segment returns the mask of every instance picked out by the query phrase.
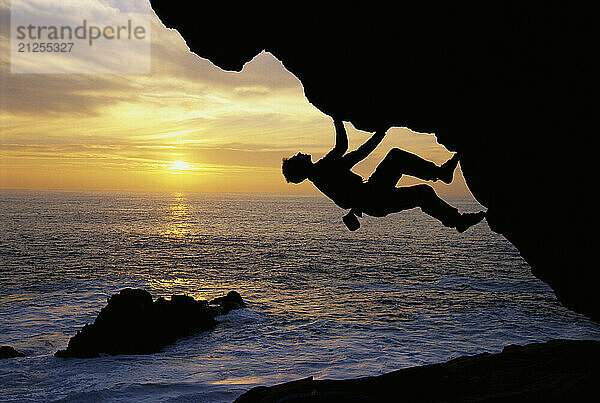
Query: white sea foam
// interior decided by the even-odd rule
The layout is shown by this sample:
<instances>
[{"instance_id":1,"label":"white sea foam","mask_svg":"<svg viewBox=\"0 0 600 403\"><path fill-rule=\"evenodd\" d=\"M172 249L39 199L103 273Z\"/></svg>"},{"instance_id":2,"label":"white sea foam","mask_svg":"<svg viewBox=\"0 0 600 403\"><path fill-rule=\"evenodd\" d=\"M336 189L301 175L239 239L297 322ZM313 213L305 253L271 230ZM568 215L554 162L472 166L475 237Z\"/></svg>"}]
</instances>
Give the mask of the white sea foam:
<instances>
[{"instance_id":1,"label":"white sea foam","mask_svg":"<svg viewBox=\"0 0 600 403\"><path fill-rule=\"evenodd\" d=\"M30 357L0 360L0 387L3 400L134 401L230 401L249 388L303 377L340 378L371 375L415 365L442 361L458 355L500 351L504 345L562 338L600 338L600 327L558 304L550 287L535 279L516 249L482 222L462 235L446 228L416 209L380 219L364 218L360 231L349 233L341 223L343 212L321 197L176 194L43 192L1 191L0 196L0 344L10 344ZM220 317L217 328L182 340L155 355L61 360L52 356L83 324L91 322L106 303L106 298L124 287L147 288L155 297L183 293L208 300L235 288L245 298L249 307ZM478 210L478 206L471 201L452 201L463 210Z\"/></svg>"}]
</instances>

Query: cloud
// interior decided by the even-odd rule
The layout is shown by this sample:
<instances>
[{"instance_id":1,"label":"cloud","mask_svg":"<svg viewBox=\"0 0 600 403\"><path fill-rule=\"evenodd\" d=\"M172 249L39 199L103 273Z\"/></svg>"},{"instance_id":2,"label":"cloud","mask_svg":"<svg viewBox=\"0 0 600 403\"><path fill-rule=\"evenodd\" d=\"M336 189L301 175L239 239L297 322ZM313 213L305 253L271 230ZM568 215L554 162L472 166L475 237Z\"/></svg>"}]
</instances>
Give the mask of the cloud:
<instances>
[{"instance_id":1,"label":"cloud","mask_svg":"<svg viewBox=\"0 0 600 403\"><path fill-rule=\"evenodd\" d=\"M303 150L318 158L332 146L334 139L331 118L322 114L305 99L301 83L270 54L265 52L258 55L239 72L226 72L191 53L181 36L176 31L165 28L152 13L151 74L14 74L10 73L8 1L0 0L0 186L63 186L60 178L52 179L53 172L60 170L62 176L69 172L71 186L109 188L117 180L123 180L122 187L158 183L152 176L166 175L168 166L178 159L199 168L194 174L210 172L219 178L213 180L211 189L242 190L266 190L272 185L283 191L293 191L281 179L280 168L281 158ZM401 143L413 151L430 149L432 136L407 136L407 129L394 129L369 162L359 168L361 174L368 174L385 153L385 148ZM348 124L351 148L358 146L369 134L358 132ZM109 3L127 10L138 1L128 0ZM98 8L87 12L99 17L106 3L99 1ZM59 0L48 0L48 6L40 11L50 10ZM98 185L88 184L87 175L93 175ZM438 151L437 161L447 157ZM197 185L189 181L190 190Z\"/></svg>"},{"instance_id":2,"label":"cloud","mask_svg":"<svg viewBox=\"0 0 600 403\"><path fill-rule=\"evenodd\" d=\"M114 74L109 75L83 74L50 75L42 74L11 74L8 56L10 15L7 8L3 6L0 10L0 20L3 27L0 31L0 49L3 56L0 60L0 82L2 86L0 105L3 111L15 114L94 114L104 107L121 102L187 103L197 102L200 108L207 99L202 97L210 93L214 102L219 97L233 102L236 97L246 97L272 95L277 97L280 91L295 89L300 94L300 82L285 70L279 61L265 53L259 55L240 73L222 71L211 63L190 53L184 41L176 31L168 29L152 14L152 39L151 43L152 71L151 75L136 75ZM101 2L96 9L84 11L87 18L102 18ZM47 6L40 9L39 13L50 13L60 2L49 2ZM137 2L116 2L126 8ZM82 18L77 12L72 18L74 24Z\"/></svg>"}]
</instances>

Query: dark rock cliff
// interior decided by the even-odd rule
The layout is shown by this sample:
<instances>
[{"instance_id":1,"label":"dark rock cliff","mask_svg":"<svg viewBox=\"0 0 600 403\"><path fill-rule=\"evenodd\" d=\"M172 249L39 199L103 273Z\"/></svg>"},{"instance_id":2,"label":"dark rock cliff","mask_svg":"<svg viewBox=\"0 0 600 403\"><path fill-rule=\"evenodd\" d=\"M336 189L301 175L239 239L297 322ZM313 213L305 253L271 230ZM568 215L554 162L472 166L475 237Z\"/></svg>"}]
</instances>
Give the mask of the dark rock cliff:
<instances>
[{"instance_id":1,"label":"dark rock cliff","mask_svg":"<svg viewBox=\"0 0 600 403\"><path fill-rule=\"evenodd\" d=\"M324 113L352 123L356 128L371 131L383 126L404 126L416 131L435 133L439 143L461 155L460 163L467 183L475 198L488 209L487 219L490 227L513 243L530 265L534 274L551 286L562 304L597 321L600 317L592 237L597 215L593 196L594 126L597 66L594 56L593 13L585 8L550 2L542 5L480 4L475 7L427 3L420 7L376 2L345 8L323 8L307 3L291 3L281 6L215 4L193 14L184 5L163 0L152 0L152 6L165 26L177 29L193 52L224 69L238 71L262 49L270 52L301 80L307 99Z\"/></svg>"}]
</instances>

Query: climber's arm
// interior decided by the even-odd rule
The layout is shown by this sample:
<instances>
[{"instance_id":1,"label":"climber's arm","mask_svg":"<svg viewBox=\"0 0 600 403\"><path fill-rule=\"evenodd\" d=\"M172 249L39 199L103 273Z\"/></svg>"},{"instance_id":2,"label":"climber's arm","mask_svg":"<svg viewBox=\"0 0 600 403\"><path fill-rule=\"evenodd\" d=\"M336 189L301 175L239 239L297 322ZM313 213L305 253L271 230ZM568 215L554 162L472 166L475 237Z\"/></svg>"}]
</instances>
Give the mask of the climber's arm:
<instances>
[{"instance_id":1,"label":"climber's arm","mask_svg":"<svg viewBox=\"0 0 600 403\"><path fill-rule=\"evenodd\" d=\"M343 158L344 162L351 167L355 165L367 157L380 143L383 139L386 133L387 129L376 131L368 140L357 149L347 154Z\"/></svg>"},{"instance_id":2,"label":"climber's arm","mask_svg":"<svg viewBox=\"0 0 600 403\"><path fill-rule=\"evenodd\" d=\"M340 120L334 119L334 123L336 136L335 145L333 149L327 154L327 157L341 157L345 154L348 149L348 140L346 131L342 121Z\"/></svg>"}]
</instances>

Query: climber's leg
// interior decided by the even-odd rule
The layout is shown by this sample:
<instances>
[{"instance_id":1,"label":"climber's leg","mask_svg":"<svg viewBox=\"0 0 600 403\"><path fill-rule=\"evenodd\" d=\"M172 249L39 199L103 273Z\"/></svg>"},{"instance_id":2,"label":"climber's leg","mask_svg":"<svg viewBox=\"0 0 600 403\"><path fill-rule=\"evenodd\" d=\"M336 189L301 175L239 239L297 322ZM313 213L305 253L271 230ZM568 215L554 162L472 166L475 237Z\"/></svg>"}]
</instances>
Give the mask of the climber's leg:
<instances>
[{"instance_id":1,"label":"climber's leg","mask_svg":"<svg viewBox=\"0 0 600 403\"><path fill-rule=\"evenodd\" d=\"M413 176L425 180L435 181L440 179L447 183L452 181L453 174L458 162L458 155L453 156L451 159L441 166L439 166L416 155L397 148L393 148L379 165L369 179L368 182L380 187L395 187L397 183L403 174Z\"/></svg>"},{"instance_id":2,"label":"climber's leg","mask_svg":"<svg viewBox=\"0 0 600 403\"><path fill-rule=\"evenodd\" d=\"M398 212L411 208L418 207L427 214L437 219L444 225L451 228L456 228L459 232L463 232L471 226L481 221L485 217L485 212L462 214L456 209L437 196L434 189L427 185L423 184L413 186L397 188L393 195L394 199L391 205L389 205L390 210L386 213Z\"/></svg>"}]
</instances>

